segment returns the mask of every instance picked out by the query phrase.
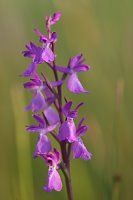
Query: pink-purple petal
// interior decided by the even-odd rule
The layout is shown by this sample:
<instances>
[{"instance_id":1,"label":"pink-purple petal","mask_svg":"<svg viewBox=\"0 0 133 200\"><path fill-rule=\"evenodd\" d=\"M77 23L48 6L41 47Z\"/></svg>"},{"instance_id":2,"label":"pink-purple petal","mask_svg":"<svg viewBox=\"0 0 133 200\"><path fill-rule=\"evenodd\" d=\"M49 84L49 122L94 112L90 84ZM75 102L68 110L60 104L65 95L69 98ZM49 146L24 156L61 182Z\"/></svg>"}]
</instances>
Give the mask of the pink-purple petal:
<instances>
[{"instance_id":1,"label":"pink-purple petal","mask_svg":"<svg viewBox=\"0 0 133 200\"><path fill-rule=\"evenodd\" d=\"M62 187L62 182L59 174L56 169L52 168L49 168L48 177L48 182L46 186L44 186L44 190L48 192L51 192L52 190L59 191L57 192L61 191Z\"/></svg>"},{"instance_id":2,"label":"pink-purple petal","mask_svg":"<svg viewBox=\"0 0 133 200\"><path fill-rule=\"evenodd\" d=\"M57 81L51 82L51 86L54 87L56 87L63 84L64 82L64 80L61 80Z\"/></svg>"},{"instance_id":3,"label":"pink-purple petal","mask_svg":"<svg viewBox=\"0 0 133 200\"><path fill-rule=\"evenodd\" d=\"M42 127L37 126L33 125L28 126L26 127L26 131L31 132L29 133L37 132L35 133L40 133L42 131Z\"/></svg>"},{"instance_id":4,"label":"pink-purple petal","mask_svg":"<svg viewBox=\"0 0 133 200\"><path fill-rule=\"evenodd\" d=\"M83 53L79 54L72 58L70 62L70 67L73 68L79 64L81 57L82 59L83 54L81 54Z\"/></svg>"},{"instance_id":5,"label":"pink-purple petal","mask_svg":"<svg viewBox=\"0 0 133 200\"><path fill-rule=\"evenodd\" d=\"M41 155L45 154L51 151L52 148L51 143L49 139L46 135L40 134L36 147L36 152L35 150L34 156Z\"/></svg>"},{"instance_id":6,"label":"pink-purple petal","mask_svg":"<svg viewBox=\"0 0 133 200\"><path fill-rule=\"evenodd\" d=\"M36 90L40 87L39 86L32 82L27 82L25 83L24 84L24 88L27 89L32 90Z\"/></svg>"},{"instance_id":7,"label":"pink-purple petal","mask_svg":"<svg viewBox=\"0 0 133 200\"><path fill-rule=\"evenodd\" d=\"M55 123L57 124L50 125L46 127L43 131L44 135L45 134L52 131L57 127L59 123Z\"/></svg>"},{"instance_id":8,"label":"pink-purple petal","mask_svg":"<svg viewBox=\"0 0 133 200\"><path fill-rule=\"evenodd\" d=\"M86 125L82 126L81 126L77 129L76 134L77 136L81 136L85 134L87 132L88 128L88 126Z\"/></svg>"},{"instance_id":9,"label":"pink-purple petal","mask_svg":"<svg viewBox=\"0 0 133 200\"><path fill-rule=\"evenodd\" d=\"M67 116L67 117L72 118L74 119L78 117L78 114L76 110L72 110L74 111L70 111Z\"/></svg>"},{"instance_id":10,"label":"pink-purple petal","mask_svg":"<svg viewBox=\"0 0 133 200\"><path fill-rule=\"evenodd\" d=\"M55 56L51 49L47 46L43 49L41 56L42 63L44 61L49 63L50 62L54 61L55 57Z\"/></svg>"},{"instance_id":11,"label":"pink-purple petal","mask_svg":"<svg viewBox=\"0 0 133 200\"><path fill-rule=\"evenodd\" d=\"M48 38L43 34L42 34L37 28L33 30L37 33L36 34L40 37L40 42L44 42L48 41Z\"/></svg>"},{"instance_id":12,"label":"pink-purple petal","mask_svg":"<svg viewBox=\"0 0 133 200\"><path fill-rule=\"evenodd\" d=\"M33 61L24 72L24 73L19 76L31 76L36 73L36 70L37 66Z\"/></svg>"},{"instance_id":13,"label":"pink-purple petal","mask_svg":"<svg viewBox=\"0 0 133 200\"><path fill-rule=\"evenodd\" d=\"M51 17L51 22L50 20L51 25L55 24L56 22L60 20L62 14L59 12L55 12Z\"/></svg>"},{"instance_id":14,"label":"pink-purple petal","mask_svg":"<svg viewBox=\"0 0 133 200\"><path fill-rule=\"evenodd\" d=\"M60 121L59 116L58 116L53 108L49 106L50 107L47 107L44 111L44 113L50 125L51 124L55 124Z\"/></svg>"},{"instance_id":15,"label":"pink-purple petal","mask_svg":"<svg viewBox=\"0 0 133 200\"><path fill-rule=\"evenodd\" d=\"M63 112L66 117L67 117L67 116L70 111L72 104L72 102L70 100L69 103L68 101L62 109Z\"/></svg>"},{"instance_id":16,"label":"pink-purple petal","mask_svg":"<svg viewBox=\"0 0 133 200\"><path fill-rule=\"evenodd\" d=\"M52 96L48 98L44 101L46 102L44 108L45 109L46 109L55 101L56 97L54 96Z\"/></svg>"},{"instance_id":17,"label":"pink-purple petal","mask_svg":"<svg viewBox=\"0 0 133 200\"><path fill-rule=\"evenodd\" d=\"M55 69L60 72L66 73L67 74L71 74L72 72L73 71L69 68L58 66L56 66Z\"/></svg>"},{"instance_id":18,"label":"pink-purple petal","mask_svg":"<svg viewBox=\"0 0 133 200\"><path fill-rule=\"evenodd\" d=\"M41 115L35 114L33 116L35 120L39 123L40 127L45 128L46 127L46 123L44 119L42 118L44 117L39 116Z\"/></svg>"},{"instance_id":19,"label":"pink-purple petal","mask_svg":"<svg viewBox=\"0 0 133 200\"><path fill-rule=\"evenodd\" d=\"M44 159L46 163L48 166L58 168L58 165L61 161L61 156L60 152L56 149L54 147L54 152L50 152L44 156Z\"/></svg>"},{"instance_id":20,"label":"pink-purple petal","mask_svg":"<svg viewBox=\"0 0 133 200\"><path fill-rule=\"evenodd\" d=\"M78 127L76 128L80 128L80 127L85 119L86 118L82 117L78 124Z\"/></svg>"},{"instance_id":21,"label":"pink-purple petal","mask_svg":"<svg viewBox=\"0 0 133 200\"><path fill-rule=\"evenodd\" d=\"M62 141L66 140L71 143L72 142L76 141L77 140L76 135L76 129L75 125L73 121L73 119L69 118L68 120L61 124L63 125L60 126L59 133L58 137L60 141Z\"/></svg>"},{"instance_id":22,"label":"pink-purple petal","mask_svg":"<svg viewBox=\"0 0 133 200\"><path fill-rule=\"evenodd\" d=\"M55 159L54 160L56 164L56 165L60 163L61 161L61 154L58 150L54 148L54 155Z\"/></svg>"},{"instance_id":23,"label":"pink-purple petal","mask_svg":"<svg viewBox=\"0 0 133 200\"><path fill-rule=\"evenodd\" d=\"M34 112L37 112L41 110L43 107L44 109L44 107L46 104L43 94L40 92L38 92L34 97L32 100L31 104L28 105L25 109L26 111L31 109L33 113Z\"/></svg>"},{"instance_id":24,"label":"pink-purple petal","mask_svg":"<svg viewBox=\"0 0 133 200\"><path fill-rule=\"evenodd\" d=\"M46 20L46 25L49 30L53 24L54 25L57 21L59 21L61 17L61 13L59 12L55 12L53 15L48 17L47 15Z\"/></svg>"},{"instance_id":25,"label":"pink-purple petal","mask_svg":"<svg viewBox=\"0 0 133 200\"><path fill-rule=\"evenodd\" d=\"M76 94L84 93L88 93L83 87L78 78L77 74L75 73L74 73L71 75L70 76L67 82L67 88L72 92Z\"/></svg>"},{"instance_id":26,"label":"pink-purple petal","mask_svg":"<svg viewBox=\"0 0 133 200\"><path fill-rule=\"evenodd\" d=\"M83 64L79 66L76 66L72 69L76 72L84 72L90 69L90 66Z\"/></svg>"},{"instance_id":27,"label":"pink-purple petal","mask_svg":"<svg viewBox=\"0 0 133 200\"><path fill-rule=\"evenodd\" d=\"M84 160L90 160L92 156L93 155L89 152L88 151L84 145L82 140L79 138L77 142L76 140L72 145L73 156L75 159L78 158L82 158Z\"/></svg>"},{"instance_id":28,"label":"pink-purple petal","mask_svg":"<svg viewBox=\"0 0 133 200\"><path fill-rule=\"evenodd\" d=\"M55 43L57 39L56 31L55 33L54 31L51 35L50 42L51 42Z\"/></svg>"}]
</instances>

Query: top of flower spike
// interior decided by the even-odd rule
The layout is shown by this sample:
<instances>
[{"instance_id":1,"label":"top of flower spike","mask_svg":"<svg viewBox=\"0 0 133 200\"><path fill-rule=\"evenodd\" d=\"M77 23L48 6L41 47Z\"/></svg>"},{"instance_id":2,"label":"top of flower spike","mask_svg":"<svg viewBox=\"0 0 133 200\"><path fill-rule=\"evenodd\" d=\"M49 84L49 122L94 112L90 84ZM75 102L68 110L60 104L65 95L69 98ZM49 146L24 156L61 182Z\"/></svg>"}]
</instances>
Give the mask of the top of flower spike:
<instances>
[{"instance_id":1,"label":"top of flower spike","mask_svg":"<svg viewBox=\"0 0 133 200\"><path fill-rule=\"evenodd\" d=\"M56 22L60 20L61 16L61 13L60 12L56 12L51 16L46 16L46 26L48 31L52 30L51 29L51 26L55 24Z\"/></svg>"}]
</instances>

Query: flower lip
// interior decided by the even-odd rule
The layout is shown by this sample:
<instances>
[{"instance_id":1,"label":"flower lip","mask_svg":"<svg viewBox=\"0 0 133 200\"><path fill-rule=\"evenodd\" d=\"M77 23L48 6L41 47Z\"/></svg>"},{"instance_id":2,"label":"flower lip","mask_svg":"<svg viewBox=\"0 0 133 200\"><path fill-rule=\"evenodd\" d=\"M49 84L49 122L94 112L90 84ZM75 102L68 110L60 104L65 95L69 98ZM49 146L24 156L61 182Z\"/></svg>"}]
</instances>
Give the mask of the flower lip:
<instances>
[{"instance_id":1,"label":"flower lip","mask_svg":"<svg viewBox=\"0 0 133 200\"><path fill-rule=\"evenodd\" d=\"M88 91L86 91L80 82L78 78L77 73L72 73L74 74L70 75L67 81L67 87L69 90L70 91L76 94L84 93L88 93Z\"/></svg>"}]
</instances>

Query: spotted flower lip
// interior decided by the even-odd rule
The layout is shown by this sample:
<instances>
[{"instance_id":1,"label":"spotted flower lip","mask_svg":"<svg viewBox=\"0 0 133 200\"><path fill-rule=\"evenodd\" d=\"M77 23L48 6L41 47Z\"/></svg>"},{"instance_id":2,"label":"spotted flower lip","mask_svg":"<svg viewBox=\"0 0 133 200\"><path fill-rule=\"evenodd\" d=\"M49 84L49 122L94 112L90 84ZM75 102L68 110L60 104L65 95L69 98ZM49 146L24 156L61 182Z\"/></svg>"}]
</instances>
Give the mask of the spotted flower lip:
<instances>
[{"instance_id":1,"label":"spotted flower lip","mask_svg":"<svg viewBox=\"0 0 133 200\"><path fill-rule=\"evenodd\" d=\"M49 152L45 157L44 155L44 159L46 163L49 167L53 166L59 168L57 166L61 161L61 156L60 152L56 149L54 149L54 152Z\"/></svg>"},{"instance_id":2,"label":"spotted flower lip","mask_svg":"<svg viewBox=\"0 0 133 200\"><path fill-rule=\"evenodd\" d=\"M84 59L82 59L83 54L79 54L77 55L71 59L70 58L69 66L67 68L59 66L56 66L56 70L64 73L69 74L69 77L67 81L67 88L72 92L76 94L80 94L81 92L84 93L88 93L83 87L78 78L77 73L82 72L84 72L90 69L90 66L82 63L86 60Z\"/></svg>"},{"instance_id":3,"label":"spotted flower lip","mask_svg":"<svg viewBox=\"0 0 133 200\"><path fill-rule=\"evenodd\" d=\"M48 192L51 192L52 190L59 191L57 192L61 191L62 187L62 182L59 174L57 170L59 169L59 166L58 166L61 161L61 156L59 151L55 149L54 148L54 152L50 152L43 157L47 166L49 166L48 175L48 181L46 186L44 186L44 190Z\"/></svg>"}]
</instances>

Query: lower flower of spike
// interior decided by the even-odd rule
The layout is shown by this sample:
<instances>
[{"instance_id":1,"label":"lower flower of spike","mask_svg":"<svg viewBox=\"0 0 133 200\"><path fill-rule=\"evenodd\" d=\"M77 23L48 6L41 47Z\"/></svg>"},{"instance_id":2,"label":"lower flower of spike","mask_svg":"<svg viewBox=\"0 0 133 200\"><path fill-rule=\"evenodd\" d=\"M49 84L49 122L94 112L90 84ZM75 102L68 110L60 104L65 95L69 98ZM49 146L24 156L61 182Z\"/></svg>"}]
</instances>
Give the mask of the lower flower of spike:
<instances>
[{"instance_id":1,"label":"lower flower of spike","mask_svg":"<svg viewBox=\"0 0 133 200\"><path fill-rule=\"evenodd\" d=\"M48 181L46 186L44 186L44 190L48 192L51 192L52 190L59 191L57 192L61 191L62 187L62 182L59 174L57 170L59 169L58 165L60 164L61 160L61 156L59 151L55 149L54 148L54 152L49 152L49 153L44 155L43 157L45 161L46 165L50 166L49 167L48 174Z\"/></svg>"},{"instance_id":2,"label":"lower flower of spike","mask_svg":"<svg viewBox=\"0 0 133 200\"><path fill-rule=\"evenodd\" d=\"M46 135L47 134L52 131L58 126L58 122L54 124L50 125L47 126L45 121L39 114L35 114L33 115L34 119L38 122L38 125L33 125L27 126L26 130L31 133L35 133L33 132L39 133L38 141L36 146L36 150L33 156L36 157L40 155L43 155L49 152L50 152L50 151L52 147L51 148L51 143L49 139Z\"/></svg>"}]
</instances>

